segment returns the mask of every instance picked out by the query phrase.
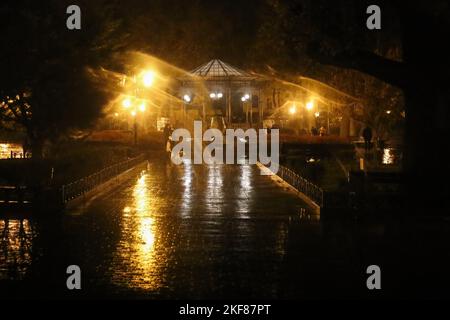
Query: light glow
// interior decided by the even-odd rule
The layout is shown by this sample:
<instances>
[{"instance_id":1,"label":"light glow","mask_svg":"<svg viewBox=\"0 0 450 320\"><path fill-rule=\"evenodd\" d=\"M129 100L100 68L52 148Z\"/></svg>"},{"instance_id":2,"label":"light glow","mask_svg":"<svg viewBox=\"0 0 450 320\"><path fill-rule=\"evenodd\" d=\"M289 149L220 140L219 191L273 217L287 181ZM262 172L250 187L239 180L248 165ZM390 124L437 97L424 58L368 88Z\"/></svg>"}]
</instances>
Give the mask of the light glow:
<instances>
[{"instance_id":1,"label":"light glow","mask_svg":"<svg viewBox=\"0 0 450 320\"><path fill-rule=\"evenodd\" d=\"M289 109L289 113L292 115L295 114L297 110L296 111L296 106L294 105Z\"/></svg>"},{"instance_id":2,"label":"light glow","mask_svg":"<svg viewBox=\"0 0 450 320\"><path fill-rule=\"evenodd\" d=\"M191 102L191 97L187 94L186 93L183 97L183 100L187 103Z\"/></svg>"},{"instance_id":3,"label":"light glow","mask_svg":"<svg viewBox=\"0 0 450 320\"><path fill-rule=\"evenodd\" d=\"M156 76L154 71L145 71L143 75L143 83L145 87L150 87L154 84L155 78Z\"/></svg>"},{"instance_id":4,"label":"light glow","mask_svg":"<svg viewBox=\"0 0 450 320\"><path fill-rule=\"evenodd\" d=\"M131 107L132 103L130 98L127 98L123 100L122 104L124 108L128 108Z\"/></svg>"}]
</instances>

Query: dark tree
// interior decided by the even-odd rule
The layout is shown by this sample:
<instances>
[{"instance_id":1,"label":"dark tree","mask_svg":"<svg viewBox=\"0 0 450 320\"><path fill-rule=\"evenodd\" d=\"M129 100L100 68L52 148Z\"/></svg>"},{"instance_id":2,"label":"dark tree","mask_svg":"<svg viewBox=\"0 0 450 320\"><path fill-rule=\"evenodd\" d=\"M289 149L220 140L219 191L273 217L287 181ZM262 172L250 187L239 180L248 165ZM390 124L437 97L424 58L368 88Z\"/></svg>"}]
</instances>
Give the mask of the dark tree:
<instances>
[{"instance_id":1,"label":"dark tree","mask_svg":"<svg viewBox=\"0 0 450 320\"><path fill-rule=\"evenodd\" d=\"M354 70L375 77L388 84L400 88L405 96L406 123L404 166L410 198L415 200L411 204L411 208L420 208L429 211L433 208L445 208L450 186L434 181L437 179L446 181L450 178L446 147L449 140L449 107L450 99L447 80L450 69L448 42L450 38L450 4L443 0L421 1L409 4L399 1L378 1L382 14L382 30L371 31L366 28L366 8L373 2L352 0L329 1L321 0L295 0L291 1L267 0L267 7L273 16L272 23L265 23L267 43L274 43L275 51L284 58L269 62L280 68L295 73L320 74L318 65ZM343 79L343 83L352 81ZM402 52L399 57L395 52Z\"/></svg>"},{"instance_id":2,"label":"dark tree","mask_svg":"<svg viewBox=\"0 0 450 320\"><path fill-rule=\"evenodd\" d=\"M46 141L54 141L71 129L88 127L98 118L110 94L103 89L89 70L108 65L110 56L121 49L124 42L120 22L114 15L114 4L110 1L77 1L81 9L82 24L80 30L71 31L66 28L66 9L72 2L55 0L42 2L34 1L8 1L0 3L1 36L3 44L0 53L0 68L2 72L0 83L0 120L4 125L24 128L34 157L38 158L43 156L43 146Z\"/></svg>"},{"instance_id":3,"label":"dark tree","mask_svg":"<svg viewBox=\"0 0 450 320\"><path fill-rule=\"evenodd\" d=\"M261 4L261 0L228 1L194 0L190 1L172 0L154 0L150 1L130 0L123 8L124 15L130 18L127 26L133 31L130 40L133 47L160 58L179 67L190 70L214 58L220 58L230 63L240 66L247 65L249 50L257 29L258 21L257 13Z\"/></svg>"}]
</instances>

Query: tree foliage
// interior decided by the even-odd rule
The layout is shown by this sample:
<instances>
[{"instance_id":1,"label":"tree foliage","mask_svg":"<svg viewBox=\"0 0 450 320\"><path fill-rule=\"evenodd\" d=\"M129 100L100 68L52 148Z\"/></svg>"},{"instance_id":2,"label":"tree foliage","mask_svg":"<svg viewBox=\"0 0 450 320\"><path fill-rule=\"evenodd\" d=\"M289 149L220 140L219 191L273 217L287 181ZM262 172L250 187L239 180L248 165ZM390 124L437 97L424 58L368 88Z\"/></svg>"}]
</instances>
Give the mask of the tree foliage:
<instances>
[{"instance_id":1,"label":"tree foliage","mask_svg":"<svg viewBox=\"0 0 450 320\"><path fill-rule=\"evenodd\" d=\"M39 157L42 152L42 145L47 140L55 140L70 129L87 127L101 114L101 106L108 100L108 94L96 82L89 69L108 65L111 54L120 50L123 44L123 33L120 29L120 21L113 14L114 4L106 1L78 1L82 11L82 29L73 31L66 29L66 9L71 3L67 1L52 0L43 2L31 1L7 1L0 4L1 35L3 44L0 54L0 68L2 72L0 83L0 95L1 99L0 116L2 126L23 127L33 148L34 156Z\"/></svg>"},{"instance_id":2,"label":"tree foliage","mask_svg":"<svg viewBox=\"0 0 450 320\"><path fill-rule=\"evenodd\" d=\"M280 58L275 61L282 68L312 75L319 75L319 80L333 78L324 66L343 74L350 70L357 77L353 78L338 77L337 88L353 83L357 89L368 75L381 81L377 91L368 90L370 96L375 98L365 104L381 107L376 103L376 99L391 91L389 86L400 88L405 100L405 144L403 160L403 168L407 178L407 192L413 200L413 207L425 208L432 213L430 206L437 208L445 205L449 187L443 188L434 181L436 173L431 171L428 166L445 162L438 171L441 180L447 178L450 171L449 163L442 160L447 158L445 146L449 141L450 99L448 87L448 76L450 69L448 42L450 35L450 3L445 0L433 0L408 3L401 1L377 1L382 10L382 29L378 31L369 31L365 26L366 19L365 10L370 3L364 0L339 0L331 2L324 0L267 0L268 7L273 9L275 16L271 21L276 30L271 33L277 37L272 43L281 43ZM271 31L271 23L267 22L265 27ZM259 50L263 54L269 50ZM325 76L320 78L321 70Z\"/></svg>"},{"instance_id":3,"label":"tree foliage","mask_svg":"<svg viewBox=\"0 0 450 320\"><path fill-rule=\"evenodd\" d=\"M190 1L170 0L155 0L149 1L131 0L123 7L124 15L131 18L126 27L133 31L130 40L131 46L158 57L177 66L190 70L205 62L215 58L220 58L230 63L240 66L247 65L249 50L258 26L258 12L261 4L261 0L228 1L194 0Z\"/></svg>"},{"instance_id":4,"label":"tree foliage","mask_svg":"<svg viewBox=\"0 0 450 320\"><path fill-rule=\"evenodd\" d=\"M281 74L292 81L322 92L325 95L343 104L355 103L354 100L326 88L330 86L357 98L359 103L365 105L361 114L353 114L353 117L370 125L381 134L389 127L388 118L384 117L386 110L390 110L399 118L404 107L401 90L387 82L359 70L354 69L349 65L343 66L333 60L336 56L364 51L377 56L389 58L395 63L402 60L401 25L393 19L394 12L391 5L389 8L383 7L383 21L394 21L394 23L387 22L383 31L369 32L366 27L366 8L370 3L366 1L337 1L332 3L325 1L296 0L292 1L274 0L267 0L261 14L262 24L253 48L255 68L277 70L277 75ZM308 81L298 79L298 75L310 77L323 82L326 86L311 86Z\"/></svg>"}]
</instances>

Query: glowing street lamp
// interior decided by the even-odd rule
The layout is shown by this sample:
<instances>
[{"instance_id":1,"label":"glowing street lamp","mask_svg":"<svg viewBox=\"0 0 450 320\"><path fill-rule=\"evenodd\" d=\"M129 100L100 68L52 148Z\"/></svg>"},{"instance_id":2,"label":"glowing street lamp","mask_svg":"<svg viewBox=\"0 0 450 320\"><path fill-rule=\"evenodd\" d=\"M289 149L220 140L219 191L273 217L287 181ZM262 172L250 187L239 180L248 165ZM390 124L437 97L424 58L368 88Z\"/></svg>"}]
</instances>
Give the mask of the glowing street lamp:
<instances>
[{"instance_id":1,"label":"glowing street lamp","mask_svg":"<svg viewBox=\"0 0 450 320\"><path fill-rule=\"evenodd\" d=\"M250 99L250 95L249 94L245 94L241 97L241 101L243 102L243 108L245 109L246 117L246 121L248 124L249 112L250 114L250 123L253 124L253 113L251 110L251 106L245 103Z\"/></svg>"},{"instance_id":2,"label":"glowing street lamp","mask_svg":"<svg viewBox=\"0 0 450 320\"><path fill-rule=\"evenodd\" d=\"M215 93L217 92L211 92L213 93L209 93L211 94L209 95L211 99L222 99L223 97L223 93L221 92Z\"/></svg>"},{"instance_id":3,"label":"glowing street lamp","mask_svg":"<svg viewBox=\"0 0 450 320\"><path fill-rule=\"evenodd\" d=\"M387 110L386 113L387 114L389 115L393 112L391 110Z\"/></svg>"},{"instance_id":4,"label":"glowing street lamp","mask_svg":"<svg viewBox=\"0 0 450 320\"><path fill-rule=\"evenodd\" d=\"M186 123L187 119L187 104L190 104L192 100L191 96L189 94L185 94L183 97L184 104L183 105L183 122Z\"/></svg>"},{"instance_id":5,"label":"glowing street lamp","mask_svg":"<svg viewBox=\"0 0 450 320\"><path fill-rule=\"evenodd\" d=\"M296 106L294 105L289 109L289 113L292 115L294 115L297 111Z\"/></svg>"},{"instance_id":6,"label":"glowing street lamp","mask_svg":"<svg viewBox=\"0 0 450 320\"><path fill-rule=\"evenodd\" d=\"M320 116L320 112L316 112L315 115L316 118L319 118Z\"/></svg>"},{"instance_id":7,"label":"glowing street lamp","mask_svg":"<svg viewBox=\"0 0 450 320\"><path fill-rule=\"evenodd\" d=\"M183 99L186 103L190 103L192 99L191 98L188 94L186 94L183 96Z\"/></svg>"},{"instance_id":8,"label":"glowing street lamp","mask_svg":"<svg viewBox=\"0 0 450 320\"><path fill-rule=\"evenodd\" d=\"M246 95L242 96L241 101L245 102L246 101L250 100L250 95L248 94L244 94Z\"/></svg>"},{"instance_id":9,"label":"glowing street lamp","mask_svg":"<svg viewBox=\"0 0 450 320\"><path fill-rule=\"evenodd\" d=\"M314 108L314 102L311 101L306 104L306 108L309 112L310 111Z\"/></svg>"},{"instance_id":10,"label":"glowing street lamp","mask_svg":"<svg viewBox=\"0 0 450 320\"><path fill-rule=\"evenodd\" d=\"M123 107L127 109L131 107L132 103L130 98L125 98L122 103Z\"/></svg>"},{"instance_id":11,"label":"glowing street lamp","mask_svg":"<svg viewBox=\"0 0 450 320\"><path fill-rule=\"evenodd\" d=\"M130 116L134 118L134 144L137 145L137 132L138 128L137 121L137 114L140 110L142 113L146 111L146 102L141 102L138 106L137 102L141 99L138 99L139 86L142 80L142 86L149 88L154 84L156 77L156 73L152 70L144 70L138 75L133 77L134 89L134 95L133 100L128 97L123 100L122 105L125 109L129 109L133 107L130 111Z\"/></svg>"},{"instance_id":12,"label":"glowing street lamp","mask_svg":"<svg viewBox=\"0 0 450 320\"><path fill-rule=\"evenodd\" d=\"M143 77L143 85L146 87L151 87L153 84L155 80L156 75L154 71L145 71L143 74L142 79Z\"/></svg>"}]
</instances>

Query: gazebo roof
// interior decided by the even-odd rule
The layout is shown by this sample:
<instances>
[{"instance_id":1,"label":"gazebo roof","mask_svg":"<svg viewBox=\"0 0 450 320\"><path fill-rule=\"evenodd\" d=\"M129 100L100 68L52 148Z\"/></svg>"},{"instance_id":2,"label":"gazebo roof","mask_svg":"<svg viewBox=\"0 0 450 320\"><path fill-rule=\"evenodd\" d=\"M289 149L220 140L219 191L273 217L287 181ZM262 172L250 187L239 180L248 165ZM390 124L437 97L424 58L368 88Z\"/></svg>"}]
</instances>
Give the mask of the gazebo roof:
<instances>
[{"instance_id":1,"label":"gazebo roof","mask_svg":"<svg viewBox=\"0 0 450 320\"><path fill-rule=\"evenodd\" d=\"M257 77L251 74L241 70L222 61L218 59L214 59L205 64L200 66L193 70L188 73L187 77L184 77L185 81L188 78L200 78L201 80L218 81L250 81L256 79Z\"/></svg>"}]
</instances>

